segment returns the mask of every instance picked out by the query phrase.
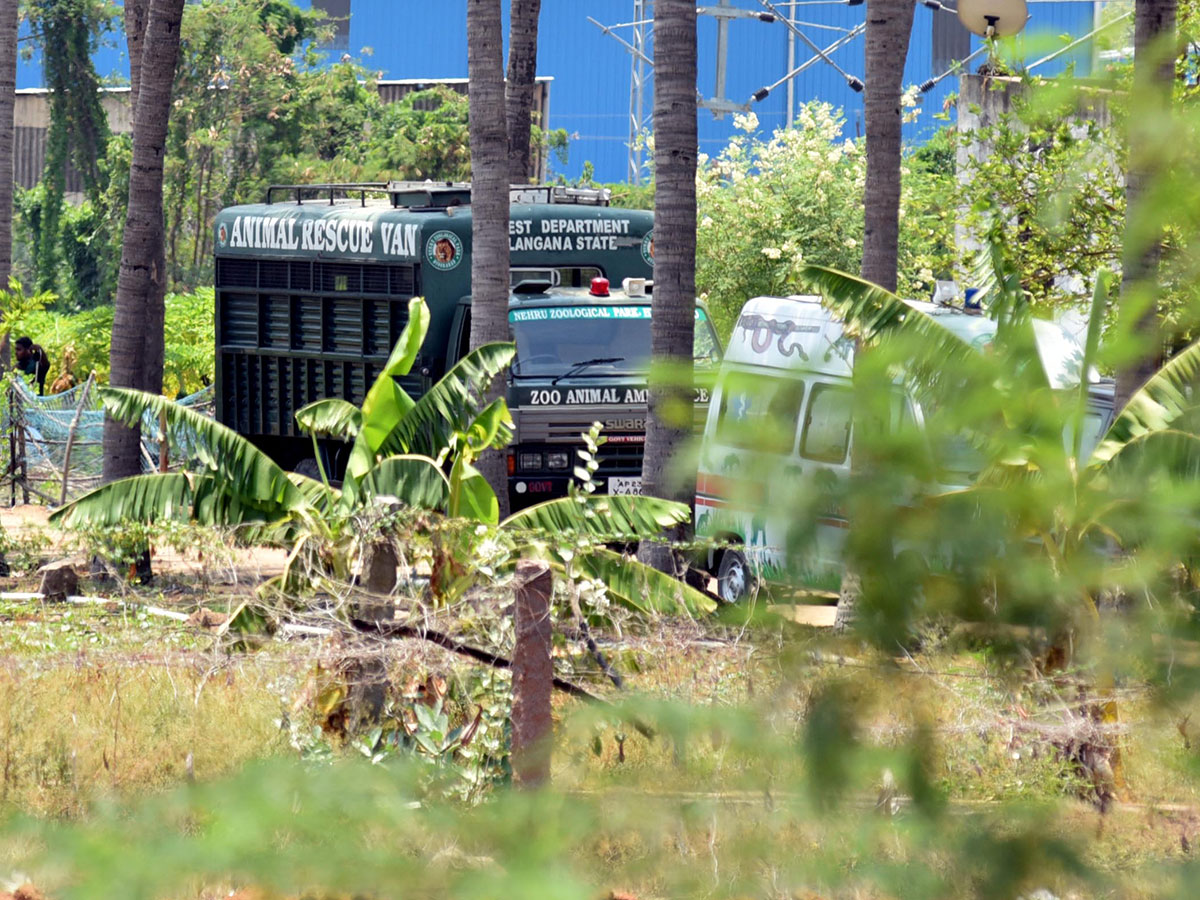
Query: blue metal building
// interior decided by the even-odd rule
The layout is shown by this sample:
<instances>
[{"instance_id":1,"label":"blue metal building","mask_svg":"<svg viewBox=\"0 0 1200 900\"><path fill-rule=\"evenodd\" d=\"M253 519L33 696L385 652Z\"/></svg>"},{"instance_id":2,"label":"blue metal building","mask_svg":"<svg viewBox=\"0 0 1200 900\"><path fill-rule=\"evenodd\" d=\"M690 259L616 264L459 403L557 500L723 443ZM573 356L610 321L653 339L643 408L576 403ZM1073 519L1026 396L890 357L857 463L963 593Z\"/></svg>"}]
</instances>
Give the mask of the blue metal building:
<instances>
[{"instance_id":1,"label":"blue metal building","mask_svg":"<svg viewBox=\"0 0 1200 900\"><path fill-rule=\"evenodd\" d=\"M569 178L578 176L586 160L593 164L598 181L620 181L629 178L633 58L621 42L588 20L595 19L625 41L634 39L634 12L652 6L647 0L543 0L539 36L538 75L551 77L549 127L566 129L571 137L569 161L554 168ZM461 78L467 76L466 0L296 0L301 6L317 6L342 19L331 55L352 54L390 79ZM769 23L752 18L729 19L727 35L725 97L740 105L754 94L815 55L801 38L781 20ZM862 99L832 65L818 58L789 84L781 84L752 107L765 133L788 124L798 105L815 98L845 109L847 137L861 133ZM962 30L954 13L918 4L905 72L905 83L919 84L946 71L951 61L979 48L980 41ZM1030 20L1020 41L1025 62L1033 62L1093 30L1100 4L1091 0L1029 0ZM771 0L776 10L796 21L795 29L823 49L851 32L864 21L865 4L850 5L846 0ZM713 15L701 15L699 30L699 89L704 98L714 97L717 77L718 24ZM934 118L957 87L957 79L948 76L922 97L922 115L906 128L906 140L918 142L943 123ZM733 132L732 116L699 112L701 151L717 154ZM1087 41L1037 70L1051 76L1072 65L1076 74L1090 74L1093 57L1091 42ZM862 78L863 46L861 32L828 55L844 72ZM95 56L100 76L128 75L121 34ZM18 88L42 85L40 61L36 58L19 63ZM763 0L711 0L747 11L764 12ZM652 77L643 95L643 121L648 123L652 102ZM646 49L652 56L652 37Z\"/></svg>"}]
</instances>

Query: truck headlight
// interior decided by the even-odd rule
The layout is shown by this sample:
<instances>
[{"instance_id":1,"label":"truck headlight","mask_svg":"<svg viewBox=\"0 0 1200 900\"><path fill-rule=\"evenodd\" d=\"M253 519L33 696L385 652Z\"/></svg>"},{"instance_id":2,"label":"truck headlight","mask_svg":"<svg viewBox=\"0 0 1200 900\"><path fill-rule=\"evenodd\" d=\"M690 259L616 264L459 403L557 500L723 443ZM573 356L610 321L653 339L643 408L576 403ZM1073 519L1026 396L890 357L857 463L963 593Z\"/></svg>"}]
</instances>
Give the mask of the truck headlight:
<instances>
[{"instance_id":1,"label":"truck headlight","mask_svg":"<svg viewBox=\"0 0 1200 900\"><path fill-rule=\"evenodd\" d=\"M541 453L531 453L523 452L518 455L519 468L524 471L539 470L543 468L543 457Z\"/></svg>"},{"instance_id":2,"label":"truck headlight","mask_svg":"<svg viewBox=\"0 0 1200 900\"><path fill-rule=\"evenodd\" d=\"M561 451L559 452L550 452L546 454L546 463L548 469L555 470L564 470L568 468L569 464L569 453Z\"/></svg>"}]
</instances>

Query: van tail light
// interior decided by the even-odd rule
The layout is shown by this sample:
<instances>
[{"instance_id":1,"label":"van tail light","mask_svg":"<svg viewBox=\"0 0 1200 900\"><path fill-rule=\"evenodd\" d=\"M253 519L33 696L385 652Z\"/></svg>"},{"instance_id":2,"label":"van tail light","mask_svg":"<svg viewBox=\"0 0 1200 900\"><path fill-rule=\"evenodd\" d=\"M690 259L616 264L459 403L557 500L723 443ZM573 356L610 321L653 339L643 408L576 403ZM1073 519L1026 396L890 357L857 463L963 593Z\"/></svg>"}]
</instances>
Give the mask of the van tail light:
<instances>
[{"instance_id":1,"label":"van tail light","mask_svg":"<svg viewBox=\"0 0 1200 900\"><path fill-rule=\"evenodd\" d=\"M507 456L507 474L512 477L515 473L516 463L515 457L511 452Z\"/></svg>"}]
</instances>

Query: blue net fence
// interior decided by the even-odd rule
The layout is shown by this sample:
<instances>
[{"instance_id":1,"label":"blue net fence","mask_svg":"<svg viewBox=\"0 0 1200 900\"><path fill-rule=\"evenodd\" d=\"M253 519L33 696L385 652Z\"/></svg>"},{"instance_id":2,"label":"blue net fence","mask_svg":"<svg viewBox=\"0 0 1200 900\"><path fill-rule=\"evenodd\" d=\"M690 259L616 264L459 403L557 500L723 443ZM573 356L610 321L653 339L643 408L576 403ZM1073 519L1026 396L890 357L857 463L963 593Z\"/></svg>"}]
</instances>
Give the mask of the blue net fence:
<instances>
[{"instance_id":1,"label":"blue net fence","mask_svg":"<svg viewBox=\"0 0 1200 900\"><path fill-rule=\"evenodd\" d=\"M100 484L102 471L102 441L104 413L93 385L85 383L51 396L38 396L21 380L13 380L8 396L6 430L9 435L9 492L0 492L0 502L22 502L26 494L35 502L58 503L63 494L62 487L65 477L68 500L77 497ZM144 417L142 424L142 462L144 471L157 471L160 464L160 422L153 414ZM195 438L185 429L172 429L168 437L168 461L171 469L185 467L194 456ZM214 389L210 386L176 402L209 417L214 414Z\"/></svg>"}]
</instances>

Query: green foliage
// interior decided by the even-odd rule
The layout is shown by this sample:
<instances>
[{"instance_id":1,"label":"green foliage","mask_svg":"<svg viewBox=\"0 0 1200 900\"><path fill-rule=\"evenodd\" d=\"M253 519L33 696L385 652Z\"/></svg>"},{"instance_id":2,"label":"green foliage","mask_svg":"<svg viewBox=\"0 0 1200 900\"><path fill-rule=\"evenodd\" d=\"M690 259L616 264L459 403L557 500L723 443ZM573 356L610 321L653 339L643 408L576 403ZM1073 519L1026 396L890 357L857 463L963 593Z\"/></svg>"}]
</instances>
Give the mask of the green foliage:
<instances>
[{"instance_id":1,"label":"green foliage","mask_svg":"<svg viewBox=\"0 0 1200 900\"><path fill-rule=\"evenodd\" d=\"M167 264L173 284L196 285L211 279L212 217L224 206L261 201L269 184L406 179L462 179L469 176L465 95L442 86L412 93L393 104L383 104L373 86L377 74L351 60L328 64L316 48L329 31L318 11L301 10L289 0L206 1L185 7L165 170L164 203L167 220Z\"/></svg>"},{"instance_id":2,"label":"green foliage","mask_svg":"<svg viewBox=\"0 0 1200 900\"><path fill-rule=\"evenodd\" d=\"M998 269L981 300L1000 319L990 353L983 356L933 318L877 287L826 269L811 268L805 274L860 336L877 344L856 362L856 401L868 409L873 397L888 398L900 364L929 408L924 425L931 435L963 436L978 454L978 474L969 488L941 491L924 460L911 458L911 434L874 433L857 420L856 439L866 460L888 460L887 491L908 477L926 485L908 513L875 517L870 526L850 533L853 564L879 578L895 578L895 564L881 548L904 544L927 560L954 559L954 615L978 616L978 585L992 581L1003 600L997 615L1037 616L1055 649L1072 633L1077 648L1095 637L1097 591L1103 586L1157 583L1193 554L1196 540L1188 526L1154 527L1144 517L1153 503L1186 503L1196 495L1191 475L1200 468L1200 435L1193 431L1188 393L1200 372L1200 344L1187 348L1137 392L1091 449L1081 437L1090 399L1085 384L1067 391L1051 383L1035 341L1033 320L1016 271L1005 267L1003 248L996 246L989 252ZM883 581L865 594L871 614L864 627L878 638L933 610L918 610L915 597L884 600ZM1089 372L1098 359L1100 320L1109 302L1113 279L1102 271L1097 277L1089 335L1076 371ZM873 506L886 506L888 499L871 489L865 493ZM950 530L923 519L926 514L954 524ZM980 529L963 527L963 516L973 516ZM1132 555L1141 555L1143 569L1127 564ZM1037 602L1037 613L1020 603Z\"/></svg>"},{"instance_id":3,"label":"green foliage","mask_svg":"<svg viewBox=\"0 0 1200 900\"><path fill-rule=\"evenodd\" d=\"M62 286L64 305L69 309L89 309L112 301L116 283L115 250L103 209L96 203L85 201L78 205L69 205L63 208L61 223L61 236L62 262L66 273L58 278Z\"/></svg>"},{"instance_id":4,"label":"green foliage","mask_svg":"<svg viewBox=\"0 0 1200 900\"><path fill-rule=\"evenodd\" d=\"M75 313L65 313L45 309L31 310L17 317L21 333L27 333L47 350L51 364L47 386L69 371L79 384L94 372L100 384L108 382L110 367L109 355L113 318L113 306L102 305ZM164 391L185 396L213 383L215 354L212 330L214 295L212 288L203 288L189 294L169 293L166 298L164 370ZM43 297L43 307L51 302Z\"/></svg>"},{"instance_id":5,"label":"green foliage","mask_svg":"<svg viewBox=\"0 0 1200 900\"><path fill-rule=\"evenodd\" d=\"M1021 274L1022 286L1034 304L1045 309L1078 303L1100 269L1119 265L1125 197L1122 173L1124 156L1123 141L1115 127L1077 118L1073 98L1070 102L1023 104L1023 115L1011 115L997 125L971 135L971 141L981 141L993 151L982 159L971 156L964 176L968 180L960 201L966 212L961 225L977 235L996 228ZM986 191L972 187L986 185Z\"/></svg>"},{"instance_id":6,"label":"green foliage","mask_svg":"<svg viewBox=\"0 0 1200 900\"><path fill-rule=\"evenodd\" d=\"M402 173L408 178L464 181L470 179L470 159L468 141L467 96L448 87L439 85L428 89L409 93L396 102L382 105L372 120L361 150L363 162L369 171L383 173Z\"/></svg>"},{"instance_id":7,"label":"green foliage","mask_svg":"<svg viewBox=\"0 0 1200 900\"><path fill-rule=\"evenodd\" d=\"M56 294L55 308L65 313L80 311L112 303L120 260L120 236L123 230L125 198L119 191L127 188L127 170L103 193L75 204L60 205L54 212L52 193L45 180L29 190L16 188L14 224L18 243L16 268L34 284L51 285L46 290ZM47 279L39 274L42 264L36 254L53 253L53 266ZM100 162L106 178L115 161L107 157ZM122 156L119 148L114 156Z\"/></svg>"},{"instance_id":8,"label":"green foliage","mask_svg":"<svg viewBox=\"0 0 1200 900\"><path fill-rule=\"evenodd\" d=\"M176 391L178 396L191 394L211 384L214 378L215 356L213 329L215 301L214 289L201 287L190 293L168 293L165 299L165 311L164 392Z\"/></svg>"},{"instance_id":9,"label":"green foliage","mask_svg":"<svg viewBox=\"0 0 1200 900\"><path fill-rule=\"evenodd\" d=\"M635 185L626 183L608 183L599 186L609 189L612 193L612 205L617 207L635 209L652 210L654 205L654 184Z\"/></svg>"},{"instance_id":10,"label":"green foliage","mask_svg":"<svg viewBox=\"0 0 1200 900\"><path fill-rule=\"evenodd\" d=\"M117 10L108 0L29 0L24 10L41 46L51 122L46 137L45 171L38 227L33 230L35 278L40 291L58 291L60 260L65 250L67 264L74 263L79 221L63 223L66 168L69 160L83 180L85 194L94 202L105 189L100 161L105 155L109 132L106 114L101 104L100 83L91 60L103 35L112 29ZM84 272L84 280L95 276Z\"/></svg>"},{"instance_id":11,"label":"green foliage","mask_svg":"<svg viewBox=\"0 0 1200 900\"><path fill-rule=\"evenodd\" d=\"M56 299L54 294L43 292L32 294L27 293L15 275L10 275L8 288L0 291L0 319L3 323L6 338L17 332L18 338L25 331L36 314L43 310Z\"/></svg>"}]
</instances>

